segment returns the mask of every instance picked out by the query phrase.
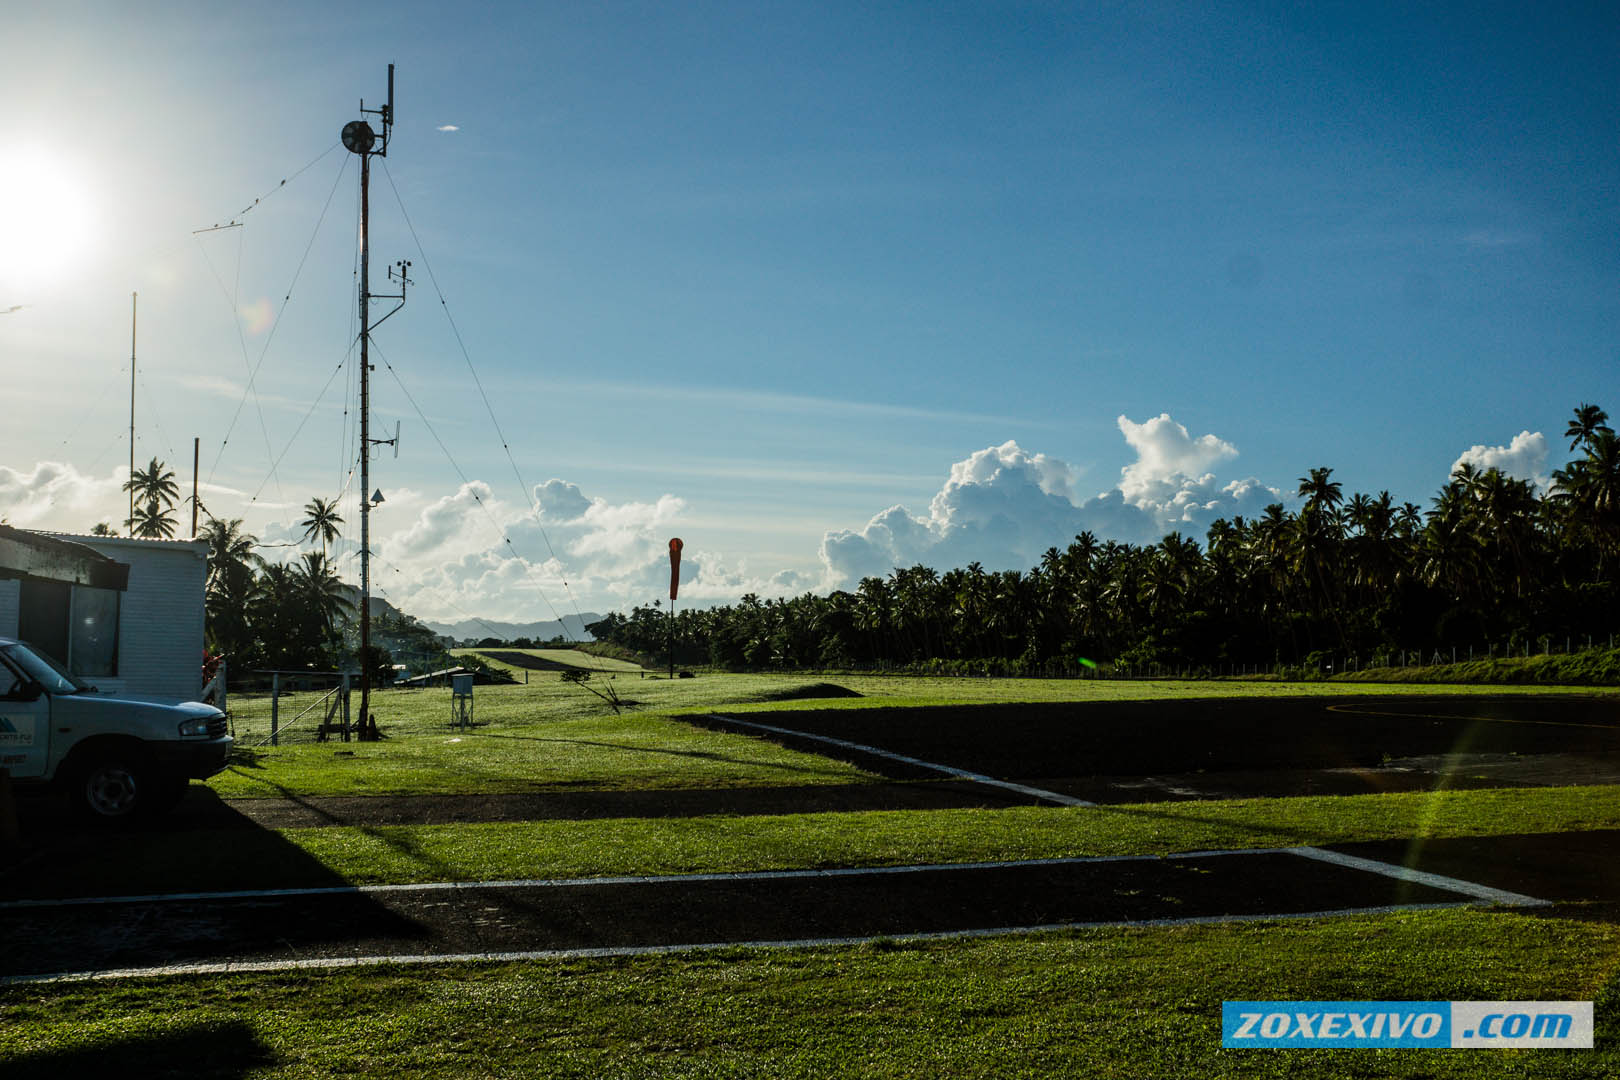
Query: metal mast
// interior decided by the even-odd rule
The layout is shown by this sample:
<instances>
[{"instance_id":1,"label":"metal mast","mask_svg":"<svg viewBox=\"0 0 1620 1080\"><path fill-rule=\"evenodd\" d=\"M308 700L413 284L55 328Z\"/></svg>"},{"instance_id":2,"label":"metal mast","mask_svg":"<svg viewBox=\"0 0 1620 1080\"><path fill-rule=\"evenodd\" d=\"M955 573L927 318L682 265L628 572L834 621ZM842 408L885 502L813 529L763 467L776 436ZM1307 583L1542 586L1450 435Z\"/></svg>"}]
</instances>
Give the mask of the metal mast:
<instances>
[{"instance_id":1,"label":"metal mast","mask_svg":"<svg viewBox=\"0 0 1620 1080\"><path fill-rule=\"evenodd\" d=\"M126 526L130 535L134 535L133 511L135 494L134 479L134 467L135 453L134 448L135 426L136 369L136 323L138 294L132 291L131 350L131 380L129 442L129 518Z\"/></svg>"},{"instance_id":2,"label":"metal mast","mask_svg":"<svg viewBox=\"0 0 1620 1080\"><path fill-rule=\"evenodd\" d=\"M360 451L361 525L360 678L361 693L359 735L362 740L377 738L376 728L370 712L371 668L370 627L369 514L371 509L369 467L371 445L384 440L371 440L369 432L369 335L370 331L369 304L373 298L390 298L404 301L404 268L409 264L401 264L401 293L390 297L373 297L369 290L369 165L372 155L385 156L394 116L394 64L388 64L388 101L381 109L366 109L362 98L359 112L380 117L381 136L363 119L349 122L342 130L342 142L346 148L361 157L360 183L359 268L360 277L358 303L360 359Z\"/></svg>"}]
</instances>

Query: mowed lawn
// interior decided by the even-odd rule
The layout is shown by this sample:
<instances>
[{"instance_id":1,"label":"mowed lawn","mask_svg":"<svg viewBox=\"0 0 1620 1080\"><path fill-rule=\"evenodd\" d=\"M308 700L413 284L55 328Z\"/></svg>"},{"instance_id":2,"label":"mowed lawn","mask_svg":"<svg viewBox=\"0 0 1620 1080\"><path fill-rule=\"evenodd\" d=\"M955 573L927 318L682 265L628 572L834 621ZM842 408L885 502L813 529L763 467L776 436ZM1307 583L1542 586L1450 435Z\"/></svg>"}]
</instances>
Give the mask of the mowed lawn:
<instances>
[{"instance_id":1,"label":"mowed lawn","mask_svg":"<svg viewBox=\"0 0 1620 1080\"><path fill-rule=\"evenodd\" d=\"M0 1076L58 1076L100 1072L202 1076L637 1076L1578 1077L1620 1074L1620 929L1575 907L1539 912L1461 910L1175 928L1138 928L792 950L751 949L611 959L156 978L0 987ZM1620 787L1489 790L1078 808L1058 807L173 833L86 839L9 895L89 895L185 889L874 865L1089 854L1154 854L1195 849L1620 828ZM1357 692L1342 684L1140 683L719 676L673 681L618 677L617 693L640 703L622 717L555 675L532 675L528 686L476 688L477 728L450 732L448 691L382 692L374 709L388 737L382 744L305 743L255 750L210 786L223 795L403 793L867 783L875 777L835 761L681 723L677 712L964 703ZM1225 1051L1220 1048L1220 1002L1231 1000L1596 1000L1598 1051ZM239 702L238 732L252 739L262 700ZM1545 693L1537 689L1422 687L1417 693ZM1412 692L1382 684L1366 693Z\"/></svg>"},{"instance_id":2,"label":"mowed lawn","mask_svg":"<svg viewBox=\"0 0 1620 1080\"><path fill-rule=\"evenodd\" d=\"M813 678L764 675L710 675L688 680L596 675L587 688L565 682L556 673L532 672L529 683L475 687L472 728L464 731L451 726L451 693L445 688L379 691L372 700L385 739L379 743L313 742L313 731L324 709L315 693L284 694L280 700L281 745L270 746L270 696L237 694L230 703L239 749L233 767L208 783L225 798L357 794L473 794L596 788L603 790L870 782L875 776L847 764L784 749L747 736L707 731L677 721L682 712L770 712L800 709L874 709L955 704L1020 703L1367 695L1544 695L1575 692L1567 688L1240 682L908 678L875 676ZM611 692L624 706L617 714L600 695ZM1595 693L1620 705L1620 689Z\"/></svg>"},{"instance_id":3,"label":"mowed lawn","mask_svg":"<svg viewBox=\"0 0 1620 1080\"><path fill-rule=\"evenodd\" d=\"M1495 912L1455 910L1292 922L1063 932L990 939L786 950L750 949L612 959L162 978L0 988L0 1064L8 1080L89 1075L227 1077L872 1077L1323 1078L1586 1078L1620 1075L1615 959L1620 953L1620 927ZM1593 1051L1225 1050L1219 1045L1222 1000L1596 1000L1597 1049Z\"/></svg>"}]
</instances>

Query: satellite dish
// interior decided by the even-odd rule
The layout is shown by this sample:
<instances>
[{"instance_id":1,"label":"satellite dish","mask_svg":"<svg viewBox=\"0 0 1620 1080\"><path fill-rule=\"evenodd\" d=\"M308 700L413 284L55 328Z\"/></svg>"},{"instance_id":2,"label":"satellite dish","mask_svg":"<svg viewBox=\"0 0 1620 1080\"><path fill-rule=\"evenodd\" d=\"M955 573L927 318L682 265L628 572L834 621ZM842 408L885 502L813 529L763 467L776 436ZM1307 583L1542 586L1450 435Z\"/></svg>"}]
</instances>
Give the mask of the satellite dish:
<instances>
[{"instance_id":1,"label":"satellite dish","mask_svg":"<svg viewBox=\"0 0 1620 1080\"><path fill-rule=\"evenodd\" d=\"M341 140L346 149L354 153L363 154L371 151L376 141L375 133L368 123L362 120L356 120L346 124L342 130Z\"/></svg>"}]
</instances>

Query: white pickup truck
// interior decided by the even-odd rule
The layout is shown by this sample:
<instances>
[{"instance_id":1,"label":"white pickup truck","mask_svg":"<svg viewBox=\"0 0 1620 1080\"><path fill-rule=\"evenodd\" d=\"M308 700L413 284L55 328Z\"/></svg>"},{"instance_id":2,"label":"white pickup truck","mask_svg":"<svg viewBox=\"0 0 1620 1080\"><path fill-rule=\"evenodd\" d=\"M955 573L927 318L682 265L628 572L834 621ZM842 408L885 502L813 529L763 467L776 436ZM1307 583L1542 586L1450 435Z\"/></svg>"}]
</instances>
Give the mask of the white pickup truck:
<instances>
[{"instance_id":1,"label":"white pickup truck","mask_svg":"<svg viewBox=\"0 0 1620 1080\"><path fill-rule=\"evenodd\" d=\"M225 768L232 743L224 713L210 705L194 702L175 704L98 694L86 683L66 673L55 661L23 642L0 636L0 764L21 786L54 783L65 791L77 812L91 822L114 825L168 810L182 798L191 779L209 777Z\"/></svg>"}]
</instances>

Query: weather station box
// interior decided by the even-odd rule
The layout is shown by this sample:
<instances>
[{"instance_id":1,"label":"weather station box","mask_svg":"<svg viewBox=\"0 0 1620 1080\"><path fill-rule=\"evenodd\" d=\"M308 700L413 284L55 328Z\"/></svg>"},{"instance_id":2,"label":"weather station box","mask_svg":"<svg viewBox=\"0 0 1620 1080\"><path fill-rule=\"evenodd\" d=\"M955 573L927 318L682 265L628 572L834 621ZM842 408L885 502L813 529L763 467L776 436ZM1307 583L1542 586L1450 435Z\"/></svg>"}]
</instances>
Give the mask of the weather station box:
<instances>
[{"instance_id":1,"label":"weather station box","mask_svg":"<svg viewBox=\"0 0 1620 1080\"><path fill-rule=\"evenodd\" d=\"M451 680L453 694L459 696L472 696L474 676L470 673L452 675Z\"/></svg>"}]
</instances>

